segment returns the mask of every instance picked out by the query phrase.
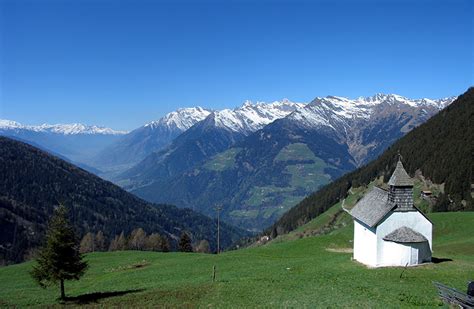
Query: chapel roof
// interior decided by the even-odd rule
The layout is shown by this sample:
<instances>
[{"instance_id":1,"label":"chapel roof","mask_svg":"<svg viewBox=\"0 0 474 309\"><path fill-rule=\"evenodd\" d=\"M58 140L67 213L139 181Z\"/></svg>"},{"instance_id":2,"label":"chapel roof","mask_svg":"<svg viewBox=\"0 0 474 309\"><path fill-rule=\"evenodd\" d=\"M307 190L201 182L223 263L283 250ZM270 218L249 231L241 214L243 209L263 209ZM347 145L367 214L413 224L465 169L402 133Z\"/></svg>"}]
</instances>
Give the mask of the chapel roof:
<instances>
[{"instance_id":1,"label":"chapel roof","mask_svg":"<svg viewBox=\"0 0 474 309\"><path fill-rule=\"evenodd\" d=\"M374 187L371 191L364 196L354 207L350 212L350 215L370 227L374 227L384 218L387 213L395 207L395 205L388 202L388 192L378 187Z\"/></svg>"},{"instance_id":2,"label":"chapel roof","mask_svg":"<svg viewBox=\"0 0 474 309\"><path fill-rule=\"evenodd\" d=\"M412 178L409 176L404 168L402 163L400 159L399 159L396 166L395 170L390 179L388 183L391 186L413 186L414 184Z\"/></svg>"},{"instance_id":3,"label":"chapel roof","mask_svg":"<svg viewBox=\"0 0 474 309\"><path fill-rule=\"evenodd\" d=\"M386 235L383 239L387 241L390 241L400 243L419 243L428 241L423 235L405 226L403 226L399 228Z\"/></svg>"}]
</instances>

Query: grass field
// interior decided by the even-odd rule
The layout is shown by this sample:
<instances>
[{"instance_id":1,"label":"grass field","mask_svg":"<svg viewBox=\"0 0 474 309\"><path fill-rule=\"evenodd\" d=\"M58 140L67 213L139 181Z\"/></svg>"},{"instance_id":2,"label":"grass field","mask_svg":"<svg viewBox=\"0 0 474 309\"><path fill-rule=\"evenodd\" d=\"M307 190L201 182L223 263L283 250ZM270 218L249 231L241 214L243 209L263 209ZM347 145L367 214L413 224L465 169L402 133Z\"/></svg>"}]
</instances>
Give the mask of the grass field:
<instances>
[{"instance_id":1,"label":"grass field","mask_svg":"<svg viewBox=\"0 0 474 309\"><path fill-rule=\"evenodd\" d=\"M223 171L229 169L233 167L235 163L235 156L243 149L239 148L230 148L230 149L213 157L213 159L205 164L204 168L214 171Z\"/></svg>"},{"instance_id":2,"label":"grass field","mask_svg":"<svg viewBox=\"0 0 474 309\"><path fill-rule=\"evenodd\" d=\"M351 248L352 228L351 224L324 235L271 243L264 246L228 252L218 255L171 253L136 252L132 251L88 254L90 269L80 281L66 283L66 293L70 296L69 305L87 304L92 305L210 307L359 307L402 307L419 306L432 307L441 305L431 281L438 281L465 291L467 281L474 278L474 213L438 213L429 215L435 224L434 247L433 257L453 260L445 262L409 268L402 273L402 268L369 269L351 260L351 254L342 249ZM57 304L58 287L43 289L37 287L28 275L32 262L0 268L0 306L40 306ZM211 278L213 265L217 265L217 281L213 283Z\"/></svg>"}]
</instances>

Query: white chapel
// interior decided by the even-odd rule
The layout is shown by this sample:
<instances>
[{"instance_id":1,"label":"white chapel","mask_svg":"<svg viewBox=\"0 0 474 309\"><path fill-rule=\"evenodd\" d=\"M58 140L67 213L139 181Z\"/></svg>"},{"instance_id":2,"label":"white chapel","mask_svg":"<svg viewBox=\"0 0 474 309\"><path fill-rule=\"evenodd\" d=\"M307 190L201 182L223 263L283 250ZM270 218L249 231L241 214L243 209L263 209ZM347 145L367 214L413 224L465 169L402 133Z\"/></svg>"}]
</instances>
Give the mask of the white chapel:
<instances>
[{"instance_id":1,"label":"white chapel","mask_svg":"<svg viewBox=\"0 0 474 309\"><path fill-rule=\"evenodd\" d=\"M349 213L354 218L354 259L371 267L392 266L411 266L431 261L432 249L432 223L413 203L413 181L408 175L399 158L395 170L388 183L389 191L375 187L359 201Z\"/></svg>"}]
</instances>

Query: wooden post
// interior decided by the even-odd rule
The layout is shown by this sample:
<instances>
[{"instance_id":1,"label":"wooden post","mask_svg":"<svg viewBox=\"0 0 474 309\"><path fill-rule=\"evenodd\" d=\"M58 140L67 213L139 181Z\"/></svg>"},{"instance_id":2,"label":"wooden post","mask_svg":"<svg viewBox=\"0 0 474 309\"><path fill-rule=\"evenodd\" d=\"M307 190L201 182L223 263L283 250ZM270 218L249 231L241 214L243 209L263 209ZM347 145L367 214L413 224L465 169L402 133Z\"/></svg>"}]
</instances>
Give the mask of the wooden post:
<instances>
[{"instance_id":1,"label":"wooden post","mask_svg":"<svg viewBox=\"0 0 474 309\"><path fill-rule=\"evenodd\" d=\"M213 274L212 279L213 277L213 282L215 282L216 276L216 267L214 264L213 269Z\"/></svg>"},{"instance_id":2,"label":"wooden post","mask_svg":"<svg viewBox=\"0 0 474 309\"><path fill-rule=\"evenodd\" d=\"M220 205L219 205L215 207L215 209L217 212L217 254L219 254L220 250L220 211L222 210L222 206Z\"/></svg>"},{"instance_id":3,"label":"wooden post","mask_svg":"<svg viewBox=\"0 0 474 309\"><path fill-rule=\"evenodd\" d=\"M64 300L65 298L64 280L62 279L61 278L60 283L61 300Z\"/></svg>"}]
</instances>

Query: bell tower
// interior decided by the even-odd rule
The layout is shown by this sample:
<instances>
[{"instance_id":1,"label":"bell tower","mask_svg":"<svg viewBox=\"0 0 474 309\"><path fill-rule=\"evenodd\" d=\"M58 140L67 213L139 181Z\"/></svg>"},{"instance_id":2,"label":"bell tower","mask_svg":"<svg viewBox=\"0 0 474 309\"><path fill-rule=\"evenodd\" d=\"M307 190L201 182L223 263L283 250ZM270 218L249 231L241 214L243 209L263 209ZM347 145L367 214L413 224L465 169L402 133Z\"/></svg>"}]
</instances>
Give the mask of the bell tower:
<instances>
[{"instance_id":1,"label":"bell tower","mask_svg":"<svg viewBox=\"0 0 474 309\"><path fill-rule=\"evenodd\" d=\"M390 187L389 192L389 202L397 206L393 211L407 211L416 210L413 206L413 181L407 173L403 166L400 154L398 160L395 170L390 179L388 183Z\"/></svg>"}]
</instances>

